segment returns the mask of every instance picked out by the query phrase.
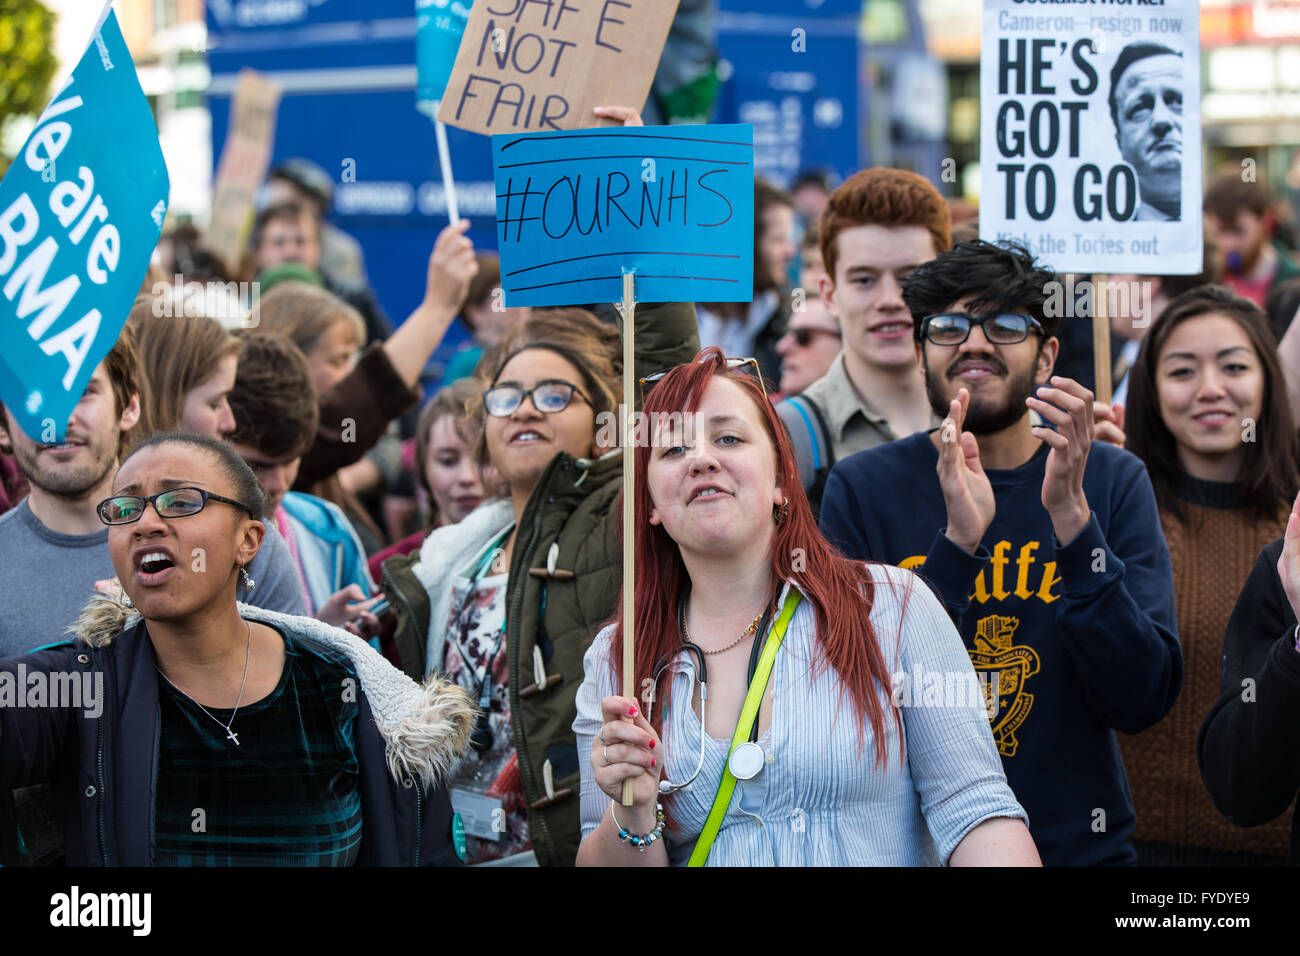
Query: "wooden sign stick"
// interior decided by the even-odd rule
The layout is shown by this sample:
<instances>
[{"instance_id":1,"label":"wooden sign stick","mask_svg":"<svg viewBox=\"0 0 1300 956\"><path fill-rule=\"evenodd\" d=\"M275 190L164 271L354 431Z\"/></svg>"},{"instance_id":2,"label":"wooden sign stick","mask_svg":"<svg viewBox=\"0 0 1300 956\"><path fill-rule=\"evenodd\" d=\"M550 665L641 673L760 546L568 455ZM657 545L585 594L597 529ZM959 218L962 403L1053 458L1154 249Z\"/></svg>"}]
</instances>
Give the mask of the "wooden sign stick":
<instances>
[{"instance_id":1,"label":"wooden sign stick","mask_svg":"<svg viewBox=\"0 0 1300 956\"><path fill-rule=\"evenodd\" d=\"M622 291L623 345L623 403L624 407L623 472L623 507L622 511L623 541L623 618L622 681L625 698L636 701L634 646L634 589L635 477L633 440L635 420L634 381L635 377L635 293L633 273L624 273ZM625 807L633 806L633 782L628 778L623 785L621 804Z\"/></svg>"},{"instance_id":2,"label":"wooden sign stick","mask_svg":"<svg viewBox=\"0 0 1300 956\"><path fill-rule=\"evenodd\" d=\"M1095 382L1094 394L1097 401L1109 405L1112 399L1112 369L1110 347L1110 331L1108 311L1107 294L1109 283L1107 274L1095 274L1093 278L1093 339Z\"/></svg>"}]
</instances>

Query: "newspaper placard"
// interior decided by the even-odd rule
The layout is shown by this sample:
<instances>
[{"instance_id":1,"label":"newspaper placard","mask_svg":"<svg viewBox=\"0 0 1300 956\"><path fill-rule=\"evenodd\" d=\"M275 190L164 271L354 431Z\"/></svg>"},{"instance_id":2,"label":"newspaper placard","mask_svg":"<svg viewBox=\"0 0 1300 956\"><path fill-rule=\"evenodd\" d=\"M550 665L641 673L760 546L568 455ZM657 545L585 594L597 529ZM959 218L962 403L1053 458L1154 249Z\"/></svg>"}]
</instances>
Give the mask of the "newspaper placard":
<instances>
[{"instance_id":1,"label":"newspaper placard","mask_svg":"<svg viewBox=\"0 0 1300 956\"><path fill-rule=\"evenodd\" d=\"M1058 272L1091 273L1194 274L1202 267L1201 153L1199 12L1197 0L1150 0L1140 3L1061 2L1048 5L1012 0L985 0L981 61L981 174L980 235L988 241L1017 239Z\"/></svg>"}]
</instances>

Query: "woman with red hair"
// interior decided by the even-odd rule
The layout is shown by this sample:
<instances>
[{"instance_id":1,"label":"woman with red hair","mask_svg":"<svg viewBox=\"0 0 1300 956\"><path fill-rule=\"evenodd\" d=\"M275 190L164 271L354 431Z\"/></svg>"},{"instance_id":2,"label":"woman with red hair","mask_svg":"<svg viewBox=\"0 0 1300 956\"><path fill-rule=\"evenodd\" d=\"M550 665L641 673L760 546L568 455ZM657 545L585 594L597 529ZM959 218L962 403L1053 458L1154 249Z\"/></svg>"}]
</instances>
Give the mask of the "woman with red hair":
<instances>
[{"instance_id":1,"label":"woman with red hair","mask_svg":"<svg viewBox=\"0 0 1300 956\"><path fill-rule=\"evenodd\" d=\"M636 450L636 598L635 673L641 701L620 697L622 624L602 629L586 656L574 730L591 759L582 777L580 865L932 865L1039 864L1023 811L1007 785L988 725L985 697L960 638L936 597L907 570L844 559L820 535L800 483L790 443L757 379L729 368L718 349L705 349L696 362L668 371L644 402L651 441ZM632 782L633 806L619 803L624 781Z\"/></svg>"}]
</instances>

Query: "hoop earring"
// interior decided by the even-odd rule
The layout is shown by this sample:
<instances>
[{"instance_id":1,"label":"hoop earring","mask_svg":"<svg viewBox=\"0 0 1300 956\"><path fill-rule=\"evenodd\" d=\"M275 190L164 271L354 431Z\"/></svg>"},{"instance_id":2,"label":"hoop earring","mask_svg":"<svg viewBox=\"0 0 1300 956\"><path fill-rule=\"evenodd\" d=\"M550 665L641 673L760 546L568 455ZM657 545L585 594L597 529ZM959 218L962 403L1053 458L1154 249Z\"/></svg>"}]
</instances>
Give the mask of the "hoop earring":
<instances>
[{"instance_id":1,"label":"hoop earring","mask_svg":"<svg viewBox=\"0 0 1300 956\"><path fill-rule=\"evenodd\" d=\"M775 524L780 525L787 519L789 512L789 502L787 500L782 502L779 506L773 505L773 517Z\"/></svg>"},{"instance_id":2,"label":"hoop earring","mask_svg":"<svg viewBox=\"0 0 1300 956\"><path fill-rule=\"evenodd\" d=\"M243 564L238 565L244 587L250 592L255 591L256 583L248 573Z\"/></svg>"}]
</instances>

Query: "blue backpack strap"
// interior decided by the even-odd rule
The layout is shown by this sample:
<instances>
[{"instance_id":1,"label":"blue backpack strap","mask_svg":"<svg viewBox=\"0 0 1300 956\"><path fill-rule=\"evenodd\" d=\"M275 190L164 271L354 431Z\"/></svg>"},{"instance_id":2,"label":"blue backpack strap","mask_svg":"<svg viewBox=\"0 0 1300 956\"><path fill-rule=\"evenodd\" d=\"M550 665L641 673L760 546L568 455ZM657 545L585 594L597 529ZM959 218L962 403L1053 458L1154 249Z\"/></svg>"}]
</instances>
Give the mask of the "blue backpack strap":
<instances>
[{"instance_id":1,"label":"blue backpack strap","mask_svg":"<svg viewBox=\"0 0 1300 956\"><path fill-rule=\"evenodd\" d=\"M825 431L820 412L815 405L801 395L795 395L787 399L803 421L809 436L813 457L813 467L815 472L823 467L822 443L819 439L819 430L821 437L825 438ZM814 427L812 416L816 416L820 428Z\"/></svg>"},{"instance_id":2,"label":"blue backpack strap","mask_svg":"<svg viewBox=\"0 0 1300 956\"><path fill-rule=\"evenodd\" d=\"M815 518L819 516L821 500L830 470L835 463L835 455L831 434L821 409L816 402L804 395L795 395L785 400L782 404L788 404L802 421L807 434L812 456L812 473L810 478L805 476L805 490ZM792 437L798 455L798 442Z\"/></svg>"}]
</instances>

